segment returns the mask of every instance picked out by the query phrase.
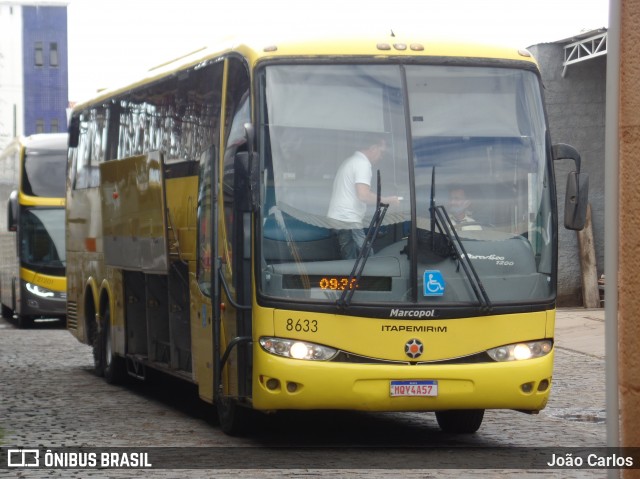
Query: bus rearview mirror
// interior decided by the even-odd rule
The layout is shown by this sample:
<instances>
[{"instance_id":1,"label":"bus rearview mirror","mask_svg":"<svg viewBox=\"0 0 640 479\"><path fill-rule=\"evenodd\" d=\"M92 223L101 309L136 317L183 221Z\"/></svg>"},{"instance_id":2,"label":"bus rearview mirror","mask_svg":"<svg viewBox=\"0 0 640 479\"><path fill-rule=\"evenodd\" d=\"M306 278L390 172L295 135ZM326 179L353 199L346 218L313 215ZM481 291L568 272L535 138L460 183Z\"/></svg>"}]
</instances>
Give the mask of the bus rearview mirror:
<instances>
[{"instance_id":1,"label":"bus rearview mirror","mask_svg":"<svg viewBox=\"0 0 640 479\"><path fill-rule=\"evenodd\" d=\"M588 199L589 179L588 175L580 172L581 168L581 156L575 148L566 144L557 144L552 146L553 158L555 160L569 159L574 161L576 170L569 173L567 178L564 215L564 227L571 230L582 230L586 222Z\"/></svg>"},{"instance_id":2,"label":"bus rearview mirror","mask_svg":"<svg viewBox=\"0 0 640 479\"><path fill-rule=\"evenodd\" d=\"M10 195L7 204L7 231L16 232L18 228L18 190L13 190Z\"/></svg>"},{"instance_id":3,"label":"bus rearview mirror","mask_svg":"<svg viewBox=\"0 0 640 479\"><path fill-rule=\"evenodd\" d=\"M79 143L79 139L80 121L78 117L72 117L69 124L68 133L68 146L71 148L76 148Z\"/></svg>"},{"instance_id":4,"label":"bus rearview mirror","mask_svg":"<svg viewBox=\"0 0 640 479\"><path fill-rule=\"evenodd\" d=\"M589 178L587 174L572 171L568 175L567 179L565 203L564 216L564 222L565 228L572 230L583 230L586 220L588 200Z\"/></svg>"}]
</instances>

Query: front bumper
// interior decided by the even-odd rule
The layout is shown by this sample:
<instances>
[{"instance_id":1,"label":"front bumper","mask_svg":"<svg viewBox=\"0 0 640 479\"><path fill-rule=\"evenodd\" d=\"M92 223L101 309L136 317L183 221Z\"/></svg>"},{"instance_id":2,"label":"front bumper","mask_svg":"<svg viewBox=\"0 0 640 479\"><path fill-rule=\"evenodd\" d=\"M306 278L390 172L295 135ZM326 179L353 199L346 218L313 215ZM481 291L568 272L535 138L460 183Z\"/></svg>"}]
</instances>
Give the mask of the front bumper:
<instances>
[{"instance_id":1,"label":"front bumper","mask_svg":"<svg viewBox=\"0 0 640 479\"><path fill-rule=\"evenodd\" d=\"M295 360L276 356L267 353L258 346L254 351L253 407L260 410L301 409L341 409L371 411L431 411L453 409L515 409L535 412L545 408L550 392L553 362L553 351L544 357L521 361L468 364L407 365L365 364ZM390 380L434 380L438 382L438 397L390 397Z\"/></svg>"}]
</instances>

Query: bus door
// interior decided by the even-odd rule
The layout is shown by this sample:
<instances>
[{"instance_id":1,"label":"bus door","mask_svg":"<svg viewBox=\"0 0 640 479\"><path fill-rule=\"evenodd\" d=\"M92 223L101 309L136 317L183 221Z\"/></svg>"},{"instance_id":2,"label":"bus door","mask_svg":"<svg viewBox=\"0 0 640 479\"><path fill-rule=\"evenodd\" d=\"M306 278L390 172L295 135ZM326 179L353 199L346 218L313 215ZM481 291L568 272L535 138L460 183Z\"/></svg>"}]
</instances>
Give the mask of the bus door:
<instances>
[{"instance_id":1,"label":"bus door","mask_svg":"<svg viewBox=\"0 0 640 479\"><path fill-rule=\"evenodd\" d=\"M223 426L228 413L236 409L236 404L249 403L251 395L252 372L251 333L251 218L248 189L248 160L245 124L250 121L249 76L246 65L238 58L229 58L227 62L224 113L224 132L225 136L221 194L221 220L219 254L217 269L218 291L217 304L214 308L214 323L214 340L216 352L216 401Z\"/></svg>"}]
</instances>

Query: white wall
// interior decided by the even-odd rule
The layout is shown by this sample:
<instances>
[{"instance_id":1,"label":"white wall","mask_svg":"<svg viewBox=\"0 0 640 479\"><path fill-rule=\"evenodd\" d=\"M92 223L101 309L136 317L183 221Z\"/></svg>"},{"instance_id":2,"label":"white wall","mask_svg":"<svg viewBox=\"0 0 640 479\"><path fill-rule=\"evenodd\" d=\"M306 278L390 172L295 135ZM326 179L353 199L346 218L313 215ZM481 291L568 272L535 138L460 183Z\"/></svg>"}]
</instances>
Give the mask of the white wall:
<instances>
[{"instance_id":1,"label":"white wall","mask_svg":"<svg viewBox=\"0 0 640 479\"><path fill-rule=\"evenodd\" d=\"M23 55L22 34L22 10L20 5L0 4L0 148L4 148L13 137L23 135L23 116L23 68L22 59ZM16 112L14 117L14 107Z\"/></svg>"}]
</instances>

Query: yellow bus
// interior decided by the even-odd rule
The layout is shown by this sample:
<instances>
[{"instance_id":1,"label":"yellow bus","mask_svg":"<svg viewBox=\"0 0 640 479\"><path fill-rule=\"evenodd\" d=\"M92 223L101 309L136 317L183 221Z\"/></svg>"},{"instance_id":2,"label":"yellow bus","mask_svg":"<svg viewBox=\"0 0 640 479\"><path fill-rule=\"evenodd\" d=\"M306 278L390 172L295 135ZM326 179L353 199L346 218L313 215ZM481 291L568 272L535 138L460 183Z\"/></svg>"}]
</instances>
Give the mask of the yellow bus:
<instances>
[{"instance_id":1,"label":"yellow bus","mask_svg":"<svg viewBox=\"0 0 640 479\"><path fill-rule=\"evenodd\" d=\"M285 41L279 43L239 42L217 49L204 49L154 69L128 86L103 92L75 108L71 118L67 190L68 329L82 342L93 345L96 371L113 383L128 374L142 379L150 367L195 383L203 400L216 405L222 429L230 435L245 432L255 411L302 410L433 411L442 430L469 434L479 429L486 409L511 409L535 414L545 407L552 383L558 232L553 159L574 159L577 168L569 176L565 225L578 230L584 221L587 176L580 173L580 156L570 145L551 146L537 65L527 51L433 42L426 39L362 38ZM358 217L332 213L341 198L368 187L352 204ZM349 254L343 244L345 232L359 241ZM466 198L454 205L453 192L462 189ZM465 225L455 219L462 206Z\"/></svg>"},{"instance_id":2,"label":"yellow bus","mask_svg":"<svg viewBox=\"0 0 640 479\"><path fill-rule=\"evenodd\" d=\"M15 139L0 154L0 197L6 201L6 206L1 210L6 219L0 233L0 294L3 318L17 317L19 327L30 327L37 318L64 319L66 312L65 210L64 205L66 178L67 144L67 134L40 134Z\"/></svg>"}]
</instances>

